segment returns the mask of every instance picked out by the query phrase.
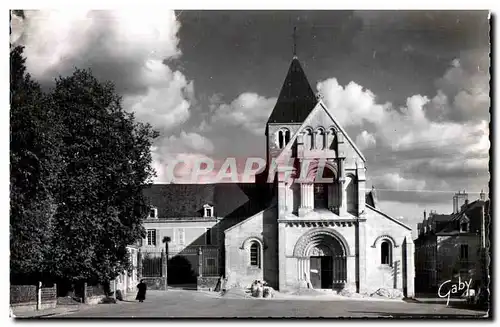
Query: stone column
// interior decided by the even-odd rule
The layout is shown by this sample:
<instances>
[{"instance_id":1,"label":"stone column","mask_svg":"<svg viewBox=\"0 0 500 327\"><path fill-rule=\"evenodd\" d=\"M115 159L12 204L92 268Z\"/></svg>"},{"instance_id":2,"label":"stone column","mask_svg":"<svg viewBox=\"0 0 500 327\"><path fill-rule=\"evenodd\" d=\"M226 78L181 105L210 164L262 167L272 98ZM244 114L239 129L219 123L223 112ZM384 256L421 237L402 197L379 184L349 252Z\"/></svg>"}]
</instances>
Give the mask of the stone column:
<instances>
[{"instance_id":1,"label":"stone column","mask_svg":"<svg viewBox=\"0 0 500 327\"><path fill-rule=\"evenodd\" d=\"M366 257L367 246L366 241L366 223L362 221L363 222L358 222L358 226L356 228L358 233L358 237L359 243L358 241L359 252L357 260L358 268L359 276L358 274L359 291L360 293L367 290L366 279L367 275L366 262L367 258Z\"/></svg>"},{"instance_id":2,"label":"stone column","mask_svg":"<svg viewBox=\"0 0 500 327\"><path fill-rule=\"evenodd\" d=\"M203 276L203 271L202 254L202 250L200 246L198 249L198 276L201 277Z\"/></svg>"},{"instance_id":3,"label":"stone column","mask_svg":"<svg viewBox=\"0 0 500 327\"><path fill-rule=\"evenodd\" d=\"M285 253L286 247L286 235L285 224L281 223L278 223L278 276L279 280L278 284L280 292L286 289L286 251Z\"/></svg>"},{"instance_id":4,"label":"stone column","mask_svg":"<svg viewBox=\"0 0 500 327\"><path fill-rule=\"evenodd\" d=\"M313 188L313 184L311 183L301 183L300 186L301 198L301 202L299 210L299 216L303 216L312 210L314 206Z\"/></svg>"},{"instance_id":5,"label":"stone column","mask_svg":"<svg viewBox=\"0 0 500 327\"><path fill-rule=\"evenodd\" d=\"M278 181L278 202L279 214L281 215L285 212L286 206L286 191L284 182L280 181Z\"/></svg>"},{"instance_id":6,"label":"stone column","mask_svg":"<svg viewBox=\"0 0 500 327\"><path fill-rule=\"evenodd\" d=\"M406 274L407 274L406 279L406 288L407 294L405 295L409 298L413 298L415 296L414 283L414 275L415 273L414 268L415 270L414 263L414 244L410 237L406 237L406 243L405 241L403 246L406 246Z\"/></svg>"},{"instance_id":7,"label":"stone column","mask_svg":"<svg viewBox=\"0 0 500 327\"><path fill-rule=\"evenodd\" d=\"M142 255L142 252L140 248L138 251L137 258L137 278L140 280L142 278L143 274Z\"/></svg>"},{"instance_id":8,"label":"stone column","mask_svg":"<svg viewBox=\"0 0 500 327\"><path fill-rule=\"evenodd\" d=\"M167 261L168 259L166 255L166 252L162 249L161 255L162 273L162 277L164 280L164 290L167 290Z\"/></svg>"},{"instance_id":9,"label":"stone column","mask_svg":"<svg viewBox=\"0 0 500 327\"><path fill-rule=\"evenodd\" d=\"M339 162L339 173L338 192L339 216L345 216L347 212L347 202L345 186L345 176L344 159L340 159Z\"/></svg>"}]
</instances>

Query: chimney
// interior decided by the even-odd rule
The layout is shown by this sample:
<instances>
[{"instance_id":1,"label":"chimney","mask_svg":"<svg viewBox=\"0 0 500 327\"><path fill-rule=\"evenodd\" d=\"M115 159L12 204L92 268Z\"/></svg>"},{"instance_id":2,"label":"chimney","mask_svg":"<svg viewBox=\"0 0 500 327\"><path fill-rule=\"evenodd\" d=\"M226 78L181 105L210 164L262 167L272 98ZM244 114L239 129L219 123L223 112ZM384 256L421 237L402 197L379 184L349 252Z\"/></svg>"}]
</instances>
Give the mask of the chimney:
<instances>
[{"instance_id":1,"label":"chimney","mask_svg":"<svg viewBox=\"0 0 500 327\"><path fill-rule=\"evenodd\" d=\"M486 201L486 196L484 192L483 191L482 189L480 195L480 200L482 201Z\"/></svg>"},{"instance_id":2,"label":"chimney","mask_svg":"<svg viewBox=\"0 0 500 327\"><path fill-rule=\"evenodd\" d=\"M427 215L426 214L426 210L424 210L424 220L425 220Z\"/></svg>"}]
</instances>

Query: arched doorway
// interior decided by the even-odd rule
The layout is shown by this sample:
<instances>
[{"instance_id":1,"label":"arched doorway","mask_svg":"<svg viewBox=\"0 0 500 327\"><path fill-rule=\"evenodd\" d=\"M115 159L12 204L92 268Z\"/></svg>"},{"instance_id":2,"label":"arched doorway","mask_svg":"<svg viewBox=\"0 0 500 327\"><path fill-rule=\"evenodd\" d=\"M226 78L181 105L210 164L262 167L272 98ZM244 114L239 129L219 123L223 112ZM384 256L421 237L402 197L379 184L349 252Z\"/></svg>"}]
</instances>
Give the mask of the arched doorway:
<instances>
[{"instance_id":1,"label":"arched doorway","mask_svg":"<svg viewBox=\"0 0 500 327\"><path fill-rule=\"evenodd\" d=\"M328 229L311 230L299 238L294 250L294 255L299 258L299 274L305 274L314 289L330 289L343 286L347 281L347 276L346 261L348 250L345 240L338 232Z\"/></svg>"}]
</instances>

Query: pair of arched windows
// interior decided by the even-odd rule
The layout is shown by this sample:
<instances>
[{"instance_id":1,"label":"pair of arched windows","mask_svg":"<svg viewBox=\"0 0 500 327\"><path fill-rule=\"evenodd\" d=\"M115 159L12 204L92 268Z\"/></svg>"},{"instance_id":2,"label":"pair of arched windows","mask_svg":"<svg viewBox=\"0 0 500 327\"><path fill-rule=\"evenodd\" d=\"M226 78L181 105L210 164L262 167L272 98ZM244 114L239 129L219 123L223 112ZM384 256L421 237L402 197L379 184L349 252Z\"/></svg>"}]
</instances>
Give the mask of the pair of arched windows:
<instances>
[{"instance_id":1,"label":"pair of arched windows","mask_svg":"<svg viewBox=\"0 0 500 327\"><path fill-rule=\"evenodd\" d=\"M279 148L280 149L284 148L288 143L290 140L290 131L287 129L280 129L277 134L277 144Z\"/></svg>"}]
</instances>

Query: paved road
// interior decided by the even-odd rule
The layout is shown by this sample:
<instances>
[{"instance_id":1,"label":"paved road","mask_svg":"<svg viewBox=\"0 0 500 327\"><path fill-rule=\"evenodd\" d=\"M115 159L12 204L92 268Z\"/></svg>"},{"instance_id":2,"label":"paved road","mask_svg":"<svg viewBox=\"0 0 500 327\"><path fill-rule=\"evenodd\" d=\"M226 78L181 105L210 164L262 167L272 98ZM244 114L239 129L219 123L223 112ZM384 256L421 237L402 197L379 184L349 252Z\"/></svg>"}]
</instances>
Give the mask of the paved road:
<instances>
[{"instance_id":1,"label":"paved road","mask_svg":"<svg viewBox=\"0 0 500 327\"><path fill-rule=\"evenodd\" d=\"M440 304L412 303L379 301L365 301L347 300L337 301L282 299L229 299L195 291L177 290L171 290L166 292L158 291L149 291L146 302L140 303L133 301L126 301L115 304L103 304L75 313L57 316L61 318L107 318L121 317L140 318L156 317L195 318L216 317L232 318L237 317L242 318L247 317L264 318L273 317L277 318L288 317L391 317L427 317L448 316L481 317L485 314L478 311L454 309Z\"/></svg>"}]
</instances>

